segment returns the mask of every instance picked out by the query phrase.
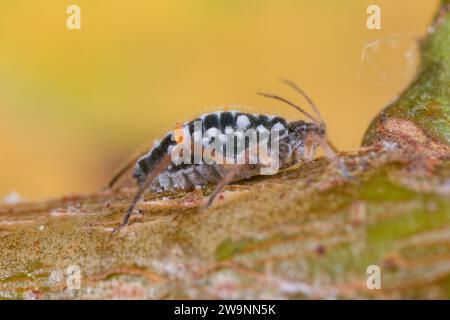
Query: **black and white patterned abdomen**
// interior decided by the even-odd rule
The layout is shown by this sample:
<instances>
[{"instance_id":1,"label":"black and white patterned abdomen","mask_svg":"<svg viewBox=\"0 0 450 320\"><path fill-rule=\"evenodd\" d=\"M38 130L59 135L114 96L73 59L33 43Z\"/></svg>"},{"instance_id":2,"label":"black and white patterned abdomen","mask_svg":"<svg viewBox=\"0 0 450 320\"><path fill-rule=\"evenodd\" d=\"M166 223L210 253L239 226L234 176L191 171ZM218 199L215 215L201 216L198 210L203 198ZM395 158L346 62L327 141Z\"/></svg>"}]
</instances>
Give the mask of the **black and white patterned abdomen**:
<instances>
[{"instance_id":1,"label":"black and white patterned abdomen","mask_svg":"<svg viewBox=\"0 0 450 320\"><path fill-rule=\"evenodd\" d=\"M194 132L194 123L201 123L202 134L210 132L218 132L224 134L227 128L235 130L244 130L253 129L258 130L265 129L269 131L273 130L277 130L280 138L287 135L288 127L286 120L278 116L271 116L259 114L252 114L236 111L225 111L221 112L216 112L203 115L196 119L185 123L182 127L192 135ZM210 165L206 164L171 164L168 168L159 175L152 184L150 188L155 191L159 191L179 189L189 190L199 186L218 183L223 177L226 171L225 165L215 164ZM151 171L176 144L172 131L170 132L153 146L151 150L137 161L134 171L133 177L140 183L144 181L146 177ZM237 177L235 180L245 179L258 174L259 170L254 166L250 166L243 174L244 176Z\"/></svg>"}]
</instances>

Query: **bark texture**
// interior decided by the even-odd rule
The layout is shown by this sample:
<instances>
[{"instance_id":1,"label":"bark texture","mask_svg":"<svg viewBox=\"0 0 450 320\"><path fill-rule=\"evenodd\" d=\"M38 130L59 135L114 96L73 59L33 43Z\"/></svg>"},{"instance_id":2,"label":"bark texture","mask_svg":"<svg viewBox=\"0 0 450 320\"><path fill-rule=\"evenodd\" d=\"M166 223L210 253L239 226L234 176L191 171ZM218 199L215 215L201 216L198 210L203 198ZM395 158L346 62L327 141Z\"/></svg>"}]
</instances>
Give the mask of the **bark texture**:
<instances>
[{"instance_id":1,"label":"bark texture","mask_svg":"<svg viewBox=\"0 0 450 320\"><path fill-rule=\"evenodd\" d=\"M298 165L272 177L260 177L228 186L218 201L209 210L200 210L199 205L212 190L183 193L147 194L139 206L142 214L132 218L130 226L114 236L111 229L117 226L135 190L128 188L82 196L70 196L42 203L25 203L0 207L0 298L26 299L69 298L245 298L450 298L450 27L449 2L444 1L422 46L422 62L417 78L399 98L376 117L365 136L363 146L358 152L342 154L355 179L345 180L328 161L322 158ZM379 266L381 273L381 289L370 290L367 286L367 268L371 265ZM81 283L77 290L77 274L79 270Z\"/></svg>"}]
</instances>

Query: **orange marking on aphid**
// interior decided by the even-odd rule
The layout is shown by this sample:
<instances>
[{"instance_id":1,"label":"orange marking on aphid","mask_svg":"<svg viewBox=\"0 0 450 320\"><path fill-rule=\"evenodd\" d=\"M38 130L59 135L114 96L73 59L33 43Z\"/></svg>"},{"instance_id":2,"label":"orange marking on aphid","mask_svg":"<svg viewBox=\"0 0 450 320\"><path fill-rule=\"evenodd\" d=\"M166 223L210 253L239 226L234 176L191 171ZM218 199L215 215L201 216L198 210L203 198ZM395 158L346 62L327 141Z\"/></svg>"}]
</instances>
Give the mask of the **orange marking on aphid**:
<instances>
[{"instance_id":1,"label":"orange marking on aphid","mask_svg":"<svg viewBox=\"0 0 450 320\"><path fill-rule=\"evenodd\" d=\"M178 145L184 141L184 137L183 124L181 122L177 122L175 126L175 132L181 132L181 134L175 134L175 140Z\"/></svg>"}]
</instances>

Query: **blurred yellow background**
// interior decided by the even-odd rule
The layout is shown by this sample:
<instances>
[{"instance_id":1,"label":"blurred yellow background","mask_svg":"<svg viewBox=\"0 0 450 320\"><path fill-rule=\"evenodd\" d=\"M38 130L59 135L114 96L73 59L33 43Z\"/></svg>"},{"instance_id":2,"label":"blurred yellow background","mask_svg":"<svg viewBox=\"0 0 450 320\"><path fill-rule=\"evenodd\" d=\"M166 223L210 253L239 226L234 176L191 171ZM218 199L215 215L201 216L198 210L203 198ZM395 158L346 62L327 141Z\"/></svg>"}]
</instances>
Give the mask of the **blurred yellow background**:
<instances>
[{"instance_id":1,"label":"blurred yellow background","mask_svg":"<svg viewBox=\"0 0 450 320\"><path fill-rule=\"evenodd\" d=\"M411 45L417 37L424 35L438 5L437 1L423 0L318 0L314 1L274 0L169 0L160 1L52 0L1 0L0 9L0 200L15 190L26 199L41 199L69 193L96 191L106 182L111 174L131 153L144 144L151 146L153 141L180 121L188 120L202 113L222 108L239 108L247 111L281 115L293 119L300 115L287 107L255 95L259 89L280 94L305 105L303 101L277 82L278 77L286 77L300 84L315 100L328 124L330 139L341 149L349 150L358 148L365 128L379 109L394 99L414 76L416 63ZM81 30L68 30L66 9L71 3L81 7ZM366 7L376 3L381 9L381 30L368 30ZM367 43L376 44L378 39L389 40L372 47L361 64L362 50Z\"/></svg>"}]
</instances>

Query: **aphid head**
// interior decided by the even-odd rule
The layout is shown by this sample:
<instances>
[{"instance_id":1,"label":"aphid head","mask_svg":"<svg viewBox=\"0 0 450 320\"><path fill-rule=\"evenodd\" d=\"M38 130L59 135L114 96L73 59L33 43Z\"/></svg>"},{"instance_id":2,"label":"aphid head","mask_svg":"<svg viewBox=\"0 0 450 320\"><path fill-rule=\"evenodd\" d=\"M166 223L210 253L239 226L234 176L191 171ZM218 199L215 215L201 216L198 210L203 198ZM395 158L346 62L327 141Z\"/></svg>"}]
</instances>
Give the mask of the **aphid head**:
<instances>
[{"instance_id":1,"label":"aphid head","mask_svg":"<svg viewBox=\"0 0 450 320\"><path fill-rule=\"evenodd\" d=\"M315 150L319 144L329 150L329 154L334 152L333 148L326 137L326 126L317 107L310 97L298 86L289 80L281 79L281 82L291 87L305 98L315 113L315 117L299 106L284 98L279 96L265 93L258 93L262 96L284 102L300 112L313 122L297 121L291 122L288 127L289 133L289 142L291 146L294 149L296 158L312 158Z\"/></svg>"},{"instance_id":2,"label":"aphid head","mask_svg":"<svg viewBox=\"0 0 450 320\"><path fill-rule=\"evenodd\" d=\"M320 125L313 122L307 122L299 120L300 121L294 121L289 123L288 126L289 143L293 151L293 155L296 161L303 159L310 159L313 157L318 145L318 138L325 138L325 127Z\"/></svg>"}]
</instances>

